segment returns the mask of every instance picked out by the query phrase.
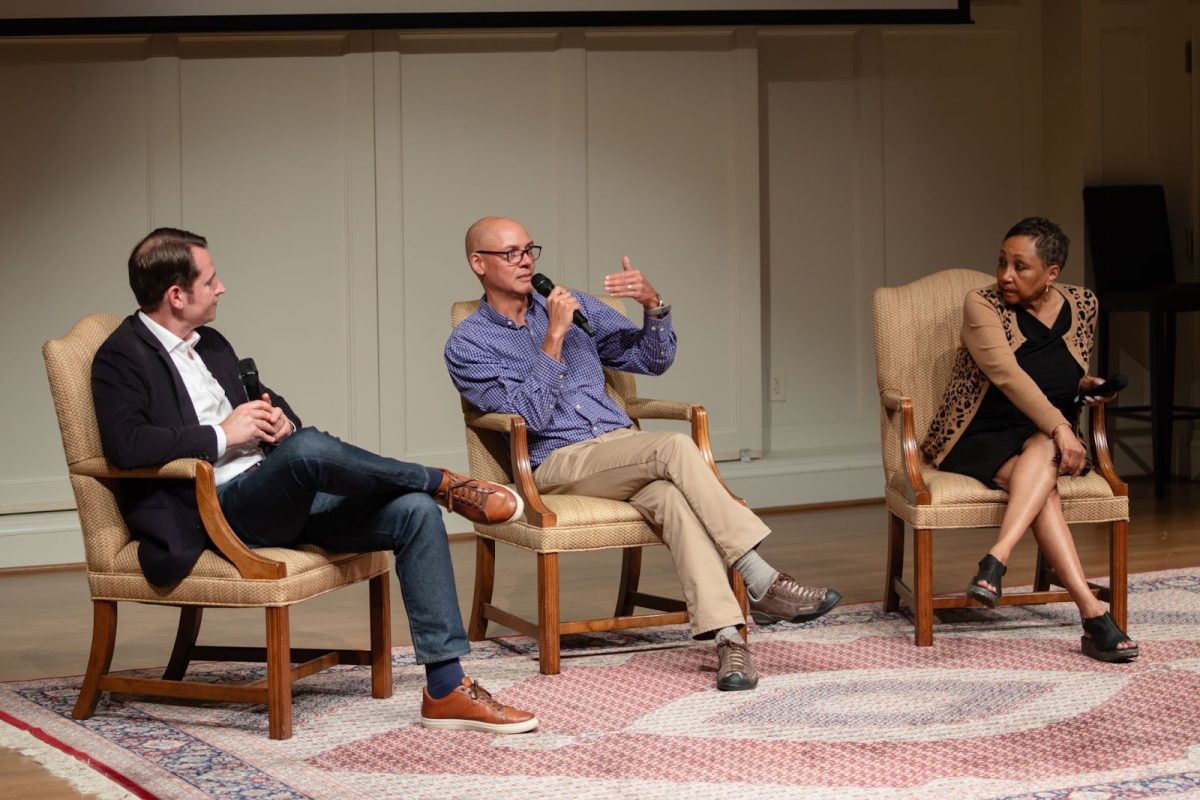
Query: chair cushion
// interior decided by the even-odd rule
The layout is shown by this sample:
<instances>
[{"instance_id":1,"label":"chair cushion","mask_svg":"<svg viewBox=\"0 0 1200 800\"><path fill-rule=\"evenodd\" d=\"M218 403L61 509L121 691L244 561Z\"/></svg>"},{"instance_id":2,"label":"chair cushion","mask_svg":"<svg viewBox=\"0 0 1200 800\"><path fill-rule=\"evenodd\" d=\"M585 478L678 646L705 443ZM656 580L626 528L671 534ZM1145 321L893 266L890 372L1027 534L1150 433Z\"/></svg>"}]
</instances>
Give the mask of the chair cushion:
<instances>
[{"instance_id":1,"label":"chair cushion","mask_svg":"<svg viewBox=\"0 0 1200 800\"><path fill-rule=\"evenodd\" d=\"M608 499L576 495L541 495L546 506L557 515L557 526L545 529L531 525L523 518L506 525L488 526L476 525L475 530L482 536L536 552L558 552L595 550L620 547L663 544L661 539L633 506L626 502Z\"/></svg>"},{"instance_id":2,"label":"chair cushion","mask_svg":"<svg viewBox=\"0 0 1200 800\"><path fill-rule=\"evenodd\" d=\"M186 578L170 587L156 587L148 583L142 574L137 559L137 542L130 542L121 549L108 571L88 570L89 585L94 599L224 607L253 607L290 605L389 571L389 564L386 552L356 553L331 553L309 544L294 548L256 548L255 553L287 564L287 576L281 579L255 580L241 578L232 564L213 550L205 551Z\"/></svg>"},{"instance_id":3,"label":"chair cushion","mask_svg":"<svg viewBox=\"0 0 1200 800\"><path fill-rule=\"evenodd\" d=\"M927 506L912 505L907 498L906 478L902 470L894 472L886 488L886 502L889 510L916 528L966 528L999 526L1005 510L1008 496L1004 491L991 489L973 478L923 465L922 476L931 493L931 504ZM1108 484L1099 474L1092 472L1079 478L1063 477L1059 479L1058 487L1067 521L1074 523L1128 520L1128 498L1115 496Z\"/></svg>"}]
</instances>

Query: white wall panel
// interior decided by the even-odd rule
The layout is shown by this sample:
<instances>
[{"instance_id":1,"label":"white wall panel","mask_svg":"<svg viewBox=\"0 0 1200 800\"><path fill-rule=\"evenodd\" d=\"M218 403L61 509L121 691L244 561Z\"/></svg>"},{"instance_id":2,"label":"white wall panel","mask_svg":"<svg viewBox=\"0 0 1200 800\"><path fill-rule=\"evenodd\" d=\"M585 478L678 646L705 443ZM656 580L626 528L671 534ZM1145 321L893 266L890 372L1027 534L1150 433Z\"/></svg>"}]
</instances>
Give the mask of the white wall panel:
<instances>
[{"instance_id":1,"label":"white wall panel","mask_svg":"<svg viewBox=\"0 0 1200 800\"><path fill-rule=\"evenodd\" d=\"M939 269L954 267L990 270L1003 232L1024 215L1027 171L1036 166L1027 162L1026 149L1041 140L1040 101L1036 87L1023 85L1021 32L1015 30L957 29L946 31L888 31L883 35L884 103L884 155L886 284L900 285Z\"/></svg>"},{"instance_id":2,"label":"white wall panel","mask_svg":"<svg viewBox=\"0 0 1200 800\"><path fill-rule=\"evenodd\" d=\"M381 241L379 284L381 358L380 363L383 449L390 454L406 454L414 460L441 463L448 459L465 467L465 444L458 396L448 377L441 353L450 331L449 308L453 301L478 298L483 291L464 259L463 238L467 227L480 216L492 214L517 217L546 248L538 268L555 277L561 268L561 244L557 237L558 167L555 36L535 36L481 40L477 37L403 37L396 45L399 54L382 54L378 80L391 91L380 97L380 116L393 122L381 131L378 148L388 154L400 188L380 193L379 226L389 234Z\"/></svg>"},{"instance_id":3,"label":"white wall panel","mask_svg":"<svg viewBox=\"0 0 1200 800\"><path fill-rule=\"evenodd\" d=\"M761 38L760 48L765 122L768 235L767 283L764 302L769 310L769 374L784 371L787 399L766 402L772 451L873 443L878 438L868 294L882 276L879 260L865 261L862 241L879 235L872 210L878 198L879 176L863 153L879 149L879 129L862 125L863 76L859 72L861 34L847 32L799 33Z\"/></svg>"},{"instance_id":4,"label":"white wall panel","mask_svg":"<svg viewBox=\"0 0 1200 800\"><path fill-rule=\"evenodd\" d=\"M0 513L49 508L71 508L73 503L41 356L41 342L64 334L82 315L100 311L125 315L133 306L124 265L130 247L145 230L150 218L151 163L148 41L140 38L73 41L37 40L0 42L0 267L0 359L4 374L0 437L8 456L0 462Z\"/></svg>"},{"instance_id":5,"label":"white wall panel","mask_svg":"<svg viewBox=\"0 0 1200 800\"><path fill-rule=\"evenodd\" d=\"M374 328L371 292L356 292L355 278L373 283L374 268L372 108L369 90L371 57L346 34L289 37L192 37L180 41L181 223L208 237L219 275L227 288L216 323L244 357L255 357L263 382L285 395L306 423L374 446L374 415L360 415L361 432L353 426L355 362L374 366L374 338L354 338L354 321L365 317Z\"/></svg>"},{"instance_id":6,"label":"white wall panel","mask_svg":"<svg viewBox=\"0 0 1200 800\"><path fill-rule=\"evenodd\" d=\"M629 256L674 308L673 319L681 345L673 368L661 378L639 378L640 395L692 401L708 406L715 450L736 456L739 449L761 450L761 382L758 297L757 158L740 158L746 149L756 156L758 140L739 136L737 122L745 115L757 116L757 69L741 60L732 33L688 33L670 37L593 34L587 36L589 291L600 292L604 274L620 271L622 256ZM742 208L748 203L754 207L750 232ZM641 312L629 304L629 310L640 324Z\"/></svg>"}]
</instances>

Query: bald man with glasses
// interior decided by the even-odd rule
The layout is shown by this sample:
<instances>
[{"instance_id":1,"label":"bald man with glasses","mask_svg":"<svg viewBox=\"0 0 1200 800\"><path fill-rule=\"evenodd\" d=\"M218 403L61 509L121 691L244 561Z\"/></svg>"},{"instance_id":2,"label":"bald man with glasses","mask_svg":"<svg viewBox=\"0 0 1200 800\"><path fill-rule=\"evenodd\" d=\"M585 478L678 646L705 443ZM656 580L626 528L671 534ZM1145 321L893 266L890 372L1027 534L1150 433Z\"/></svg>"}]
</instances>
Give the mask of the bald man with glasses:
<instances>
[{"instance_id":1,"label":"bald man with glasses","mask_svg":"<svg viewBox=\"0 0 1200 800\"><path fill-rule=\"evenodd\" d=\"M484 217L468 228L465 245L468 264L485 289L479 309L456 328L445 346L445 359L454 385L469 402L481 411L519 414L526 420L535 479L541 492L603 497L630 502L661 535L671 554L684 591L694 639L716 639L718 658L717 688L726 691L755 689L759 678L742 635L745 622L727 579L727 569L736 569L746 581L753 618L761 624L814 620L831 610L842 598L836 590L805 586L770 566L754 549L771 531L751 512L729 496L689 436L676 432L642 432L604 390L603 367L645 375L660 375L672 365L677 346L670 310L644 274L623 257L620 271L605 276L604 288L611 296L632 299L644 308L643 325L638 329L624 315L595 298L557 286L544 298L533 289L534 266L542 251L519 221L501 217ZM585 315L596 335L591 336L573 322L576 311Z\"/></svg>"}]
</instances>

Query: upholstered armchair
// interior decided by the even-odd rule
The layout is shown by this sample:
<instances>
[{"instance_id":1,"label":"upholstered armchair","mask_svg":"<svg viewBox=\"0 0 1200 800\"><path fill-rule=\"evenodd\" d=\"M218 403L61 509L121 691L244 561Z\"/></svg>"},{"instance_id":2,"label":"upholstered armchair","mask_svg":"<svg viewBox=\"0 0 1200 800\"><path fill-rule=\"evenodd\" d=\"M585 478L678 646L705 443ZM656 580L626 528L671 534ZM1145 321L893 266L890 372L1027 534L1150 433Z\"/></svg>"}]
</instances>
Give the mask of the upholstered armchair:
<instances>
[{"instance_id":1,"label":"upholstered armchair","mask_svg":"<svg viewBox=\"0 0 1200 800\"><path fill-rule=\"evenodd\" d=\"M873 302L874 330L888 527L884 610L897 612L902 601L913 611L916 645L932 645L932 618L934 609L966 607L978 603L963 593L934 597L932 593L932 532L1000 526L1008 496L966 476L940 471L925 462L918 448L943 397L960 343L963 302L969 291L994 282L994 275L959 269L941 271L900 287L876 289ZM1092 591L1110 603L1112 618L1124 629L1126 622L1128 488L1114 470L1108 447L1103 404L1090 409L1090 433L1093 469L1086 477L1060 479L1058 487L1065 516L1070 523L1109 523L1110 532L1109 587L1092 584ZM1065 590L1050 590L1056 579L1039 552L1032 592L1004 592L1002 605L1062 602L1070 599ZM905 526L913 529L913 579L911 588L903 579Z\"/></svg>"},{"instance_id":2,"label":"upholstered armchair","mask_svg":"<svg viewBox=\"0 0 1200 800\"><path fill-rule=\"evenodd\" d=\"M623 501L574 495L541 495L534 481L524 420L519 415L479 412L463 400L469 466L472 477L512 485L525 501L525 515L511 524L494 526L476 525L476 578L468 632L471 641L483 640L490 620L535 638L538 644L540 672L547 675L560 672L560 637L568 634L686 623L689 619L684 601L639 592L642 547L664 544L633 506ZM581 620L561 621L559 611L559 553L622 548L624 554L613 615ZM633 374L605 369L606 393L636 421L651 419L675 420L690 424L692 437L719 480L720 474L711 451L706 410L700 405L638 398ZM537 554L537 621L526 620L493 604L496 541ZM478 300L453 304L450 318L454 327L478 308ZM731 569L729 578L745 615L748 606L742 577ZM623 312L620 300L601 296L603 301ZM637 607L649 609L654 613L634 614Z\"/></svg>"},{"instance_id":3,"label":"upholstered armchair","mask_svg":"<svg viewBox=\"0 0 1200 800\"><path fill-rule=\"evenodd\" d=\"M385 552L332 554L315 547L248 549L230 528L218 505L212 465L203 460L180 459L158 466L133 470L118 470L104 457L93 405L90 376L94 353L120 322L116 315L98 314L83 318L64 337L44 343L43 352L82 530L94 617L91 651L81 692L72 714L75 719L87 719L95 712L102 691L267 705L270 738L287 739L292 735L292 685L297 680L338 664L371 664L371 696L384 699L392 695L390 639L389 560ZM137 557L138 542L132 540L116 503L121 480L167 479L193 482L204 526L215 549L206 550L186 578L167 588L151 585L142 574ZM288 609L294 604L364 580L369 581L369 650L291 649ZM161 680L111 675L119 602L139 602L180 608L175 644ZM205 607L249 607L265 609L265 648L202 646L196 643ZM266 678L242 686L182 680L192 659L266 662Z\"/></svg>"}]
</instances>

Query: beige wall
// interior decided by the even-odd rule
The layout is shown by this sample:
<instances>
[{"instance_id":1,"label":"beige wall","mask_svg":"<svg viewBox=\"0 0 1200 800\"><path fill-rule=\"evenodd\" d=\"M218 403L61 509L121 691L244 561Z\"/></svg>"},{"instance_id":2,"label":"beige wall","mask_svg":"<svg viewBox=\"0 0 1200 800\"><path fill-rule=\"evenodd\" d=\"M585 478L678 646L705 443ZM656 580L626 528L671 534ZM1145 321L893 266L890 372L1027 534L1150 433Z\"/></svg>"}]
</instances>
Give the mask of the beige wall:
<instances>
[{"instance_id":1,"label":"beige wall","mask_svg":"<svg viewBox=\"0 0 1200 800\"><path fill-rule=\"evenodd\" d=\"M1193 21L1186 2L973 3L976 26L919 28L296 34L0 41L0 275L0 360L5 378L0 436L18 456L0 461L0 566L73 560L77 539L67 513L71 500L40 359L39 344L90 311L131 311L123 264L130 246L154 224L182 225L208 235L227 293L217 324L309 422L368 447L426 463L465 466L458 403L440 360L450 302L479 294L460 249L465 225L485 212L519 216L546 250L539 267L558 282L594 292L628 254L675 306L682 351L672 372L640 383L643 395L698 400L710 407L717 449L732 457L743 449L766 458L725 467L736 489L760 507L879 495L880 476L869 293L948 266L989 269L1000 233L1021 214L1048 213L1063 221L1077 245L1070 278L1082 281L1080 187L1085 179L1167 182L1179 244L1192 208L1190 84L1169 55ZM1120 332L1120 365L1142 391L1146 349L1133 328ZM786 399L767 402L767 377L786 376ZM1195 327L1187 327L1183 350L1194 354ZM1179 426L1184 463L1191 438ZM1181 391L1198 392L1191 373Z\"/></svg>"}]
</instances>

